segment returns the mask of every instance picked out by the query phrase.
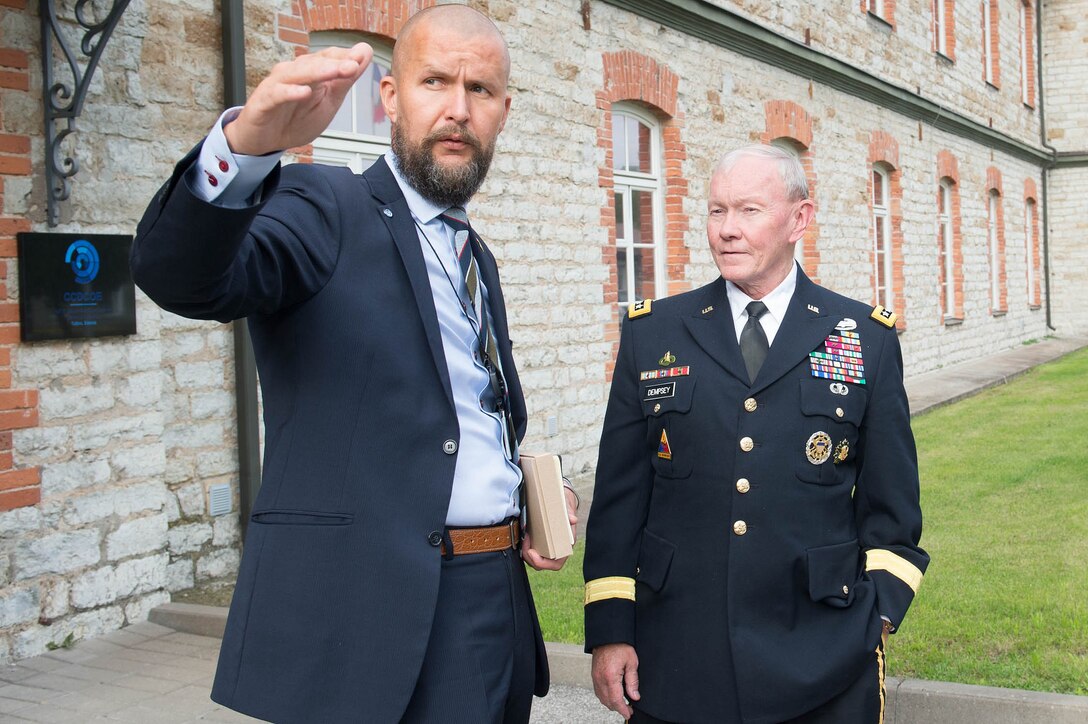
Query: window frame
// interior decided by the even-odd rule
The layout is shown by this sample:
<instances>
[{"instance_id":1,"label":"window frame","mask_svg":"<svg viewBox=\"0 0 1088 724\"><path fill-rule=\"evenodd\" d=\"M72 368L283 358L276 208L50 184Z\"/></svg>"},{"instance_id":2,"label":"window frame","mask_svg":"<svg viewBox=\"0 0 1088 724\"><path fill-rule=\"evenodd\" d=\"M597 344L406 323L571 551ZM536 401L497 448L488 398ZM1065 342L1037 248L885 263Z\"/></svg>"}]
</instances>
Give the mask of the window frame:
<instances>
[{"instance_id":1,"label":"window frame","mask_svg":"<svg viewBox=\"0 0 1088 724\"><path fill-rule=\"evenodd\" d=\"M871 166L870 171L872 218L873 279L875 303L888 309L893 308L894 283L893 278L893 259L891 197L891 171L878 163ZM881 177L881 198L877 200L876 175ZM883 224L878 224L878 218L883 220ZM885 284L881 287L881 277Z\"/></svg>"},{"instance_id":2,"label":"window frame","mask_svg":"<svg viewBox=\"0 0 1088 724\"><path fill-rule=\"evenodd\" d=\"M312 142L312 159L314 163L347 167L356 173L360 173L385 154L391 144L390 138L376 135L353 132L333 131L327 129ZM319 31L310 34L310 49L315 51L334 46L350 46L364 38L358 34L340 31ZM392 60L392 46L366 36L365 41L370 43L374 52L372 63L377 63L388 71ZM364 82L365 76L357 81L344 100L344 105L350 105L354 117L357 107L354 99L360 83Z\"/></svg>"},{"instance_id":3,"label":"window frame","mask_svg":"<svg viewBox=\"0 0 1088 724\"><path fill-rule=\"evenodd\" d=\"M1025 198L1024 209L1024 231L1026 267L1027 301L1029 308L1037 307L1037 302L1035 298L1036 272L1034 261L1035 244L1034 231L1034 220L1037 209L1035 198Z\"/></svg>"},{"instance_id":4,"label":"window frame","mask_svg":"<svg viewBox=\"0 0 1088 724\"><path fill-rule=\"evenodd\" d=\"M938 209L938 237L940 246L939 257L943 275L941 297L944 303L944 319L955 318L954 248L954 234L952 212L952 187L953 183L948 177L944 177L939 180L938 189L939 198Z\"/></svg>"},{"instance_id":5,"label":"window frame","mask_svg":"<svg viewBox=\"0 0 1088 724\"><path fill-rule=\"evenodd\" d=\"M993 21L993 5L992 0L982 0L982 12L983 42L982 55L984 67L984 81L990 85L996 87L996 77L994 65L992 21Z\"/></svg>"},{"instance_id":6,"label":"window frame","mask_svg":"<svg viewBox=\"0 0 1088 724\"><path fill-rule=\"evenodd\" d=\"M623 198L623 227L626 233L621 239L619 223L615 231L615 249L617 256L614 261L617 277L617 305L623 307L640 299L637 295L634 258L636 249L650 249L653 256L653 299L667 295L666 261L667 249L665 237L664 201L663 144L660 120L631 103L615 102L611 108L611 145L615 148L617 117L631 118L650 129L650 172L625 171L616 168L616 161L613 157L613 201L618 196ZM653 242L634 243L631 232L634 228L634 206L632 202L635 191L651 193L651 205ZM626 254L625 275L621 281L618 255L621 250ZM622 297L625 289L628 298Z\"/></svg>"},{"instance_id":7,"label":"window frame","mask_svg":"<svg viewBox=\"0 0 1088 724\"><path fill-rule=\"evenodd\" d=\"M988 254L990 270L990 294L991 308L996 311L1001 311L999 268L999 260L998 207L1000 195L996 189L990 189L987 196L988 224Z\"/></svg>"},{"instance_id":8,"label":"window frame","mask_svg":"<svg viewBox=\"0 0 1088 724\"><path fill-rule=\"evenodd\" d=\"M947 24L945 16L947 0L934 0L933 10L934 16L935 52L945 57L949 57L948 52Z\"/></svg>"}]
</instances>

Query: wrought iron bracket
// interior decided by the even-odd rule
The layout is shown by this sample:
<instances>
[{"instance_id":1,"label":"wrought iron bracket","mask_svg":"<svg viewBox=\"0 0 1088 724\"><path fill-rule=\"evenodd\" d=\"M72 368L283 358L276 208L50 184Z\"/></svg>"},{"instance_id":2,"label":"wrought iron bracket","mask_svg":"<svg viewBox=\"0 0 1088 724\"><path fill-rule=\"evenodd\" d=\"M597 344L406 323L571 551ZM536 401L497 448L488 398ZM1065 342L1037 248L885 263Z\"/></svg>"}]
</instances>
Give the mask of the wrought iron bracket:
<instances>
[{"instance_id":1,"label":"wrought iron bracket","mask_svg":"<svg viewBox=\"0 0 1088 724\"><path fill-rule=\"evenodd\" d=\"M82 110L88 87L108 41L131 0L113 0L112 6L103 20L98 20L94 0L76 0L74 7L75 21L82 33L78 51L87 58L85 69L80 67L79 56L67 43L58 20L56 6L63 0L39 0L41 32L42 79L44 112L46 193L49 226L57 226L60 217L59 204L69 198L71 191L71 178L80 170L78 161L61 148L67 138L76 131L76 121ZM71 78L71 83L55 80L53 64L54 42L62 53Z\"/></svg>"}]
</instances>

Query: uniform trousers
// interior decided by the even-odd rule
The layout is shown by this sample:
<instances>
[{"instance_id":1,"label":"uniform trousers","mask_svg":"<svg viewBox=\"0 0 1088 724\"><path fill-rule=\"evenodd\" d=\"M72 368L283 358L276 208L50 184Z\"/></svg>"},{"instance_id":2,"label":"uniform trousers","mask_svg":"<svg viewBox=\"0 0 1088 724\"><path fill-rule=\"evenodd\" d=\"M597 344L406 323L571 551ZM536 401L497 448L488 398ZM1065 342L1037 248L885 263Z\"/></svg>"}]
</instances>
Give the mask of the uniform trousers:
<instances>
[{"instance_id":1,"label":"uniform trousers","mask_svg":"<svg viewBox=\"0 0 1088 724\"><path fill-rule=\"evenodd\" d=\"M529 587L524 565L515 549L505 551L459 555L443 560L437 608L421 672L401 724L427 724L441 722L451 724L525 724L529 719L535 679L535 648Z\"/></svg>"},{"instance_id":2,"label":"uniform trousers","mask_svg":"<svg viewBox=\"0 0 1088 724\"><path fill-rule=\"evenodd\" d=\"M883 645L877 648L860 676L842 692L823 704L800 716L785 721L780 724L883 724L885 708L885 661ZM684 724L654 718L635 708L629 724Z\"/></svg>"}]
</instances>

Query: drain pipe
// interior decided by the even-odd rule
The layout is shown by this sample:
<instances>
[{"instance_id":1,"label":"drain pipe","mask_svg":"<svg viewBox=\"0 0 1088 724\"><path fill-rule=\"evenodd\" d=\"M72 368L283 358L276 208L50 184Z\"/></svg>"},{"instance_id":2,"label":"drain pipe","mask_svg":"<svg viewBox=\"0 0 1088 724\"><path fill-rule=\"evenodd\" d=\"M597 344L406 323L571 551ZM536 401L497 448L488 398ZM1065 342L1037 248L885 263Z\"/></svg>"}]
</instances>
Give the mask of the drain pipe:
<instances>
[{"instance_id":1,"label":"drain pipe","mask_svg":"<svg viewBox=\"0 0 1088 724\"><path fill-rule=\"evenodd\" d=\"M1043 61L1043 10L1044 2L1039 2L1034 4L1036 9L1036 64L1038 89L1037 100L1040 124L1040 140L1043 147L1050 151L1052 159L1049 164L1041 167L1041 194L1042 252L1044 268L1045 305L1046 326L1049 330L1056 331L1052 321L1049 245L1049 226L1048 181L1049 173L1056 163L1058 151L1048 143L1046 130Z\"/></svg>"},{"instance_id":2,"label":"drain pipe","mask_svg":"<svg viewBox=\"0 0 1088 724\"><path fill-rule=\"evenodd\" d=\"M257 375L251 339L245 320L236 320L233 324L237 444L239 468L239 512L241 529L244 535L255 498L260 485L261 466L258 435L260 422L257 407ZM221 10L223 87L225 107L240 106L246 102L243 0L222 0Z\"/></svg>"}]
</instances>

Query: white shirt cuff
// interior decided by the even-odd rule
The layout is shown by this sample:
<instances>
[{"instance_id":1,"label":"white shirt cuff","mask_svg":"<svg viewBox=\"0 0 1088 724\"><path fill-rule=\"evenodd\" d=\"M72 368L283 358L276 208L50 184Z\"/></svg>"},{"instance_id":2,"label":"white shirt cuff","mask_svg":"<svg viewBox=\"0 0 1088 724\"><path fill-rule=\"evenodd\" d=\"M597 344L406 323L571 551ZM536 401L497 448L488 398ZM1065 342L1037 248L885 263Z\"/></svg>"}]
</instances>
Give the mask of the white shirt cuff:
<instances>
[{"instance_id":1,"label":"white shirt cuff","mask_svg":"<svg viewBox=\"0 0 1088 724\"><path fill-rule=\"evenodd\" d=\"M187 173L190 187L197 196L210 203L227 208L243 208L255 203L264 181L280 161L283 152L276 152L261 156L251 156L232 153L222 128L235 119L241 111L241 107L234 107L224 112L212 128L204 142L198 159Z\"/></svg>"}]
</instances>

